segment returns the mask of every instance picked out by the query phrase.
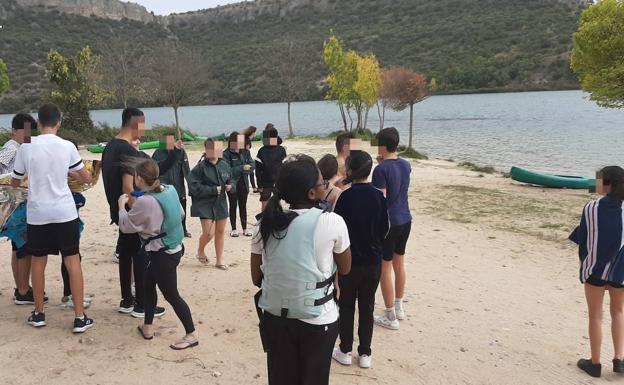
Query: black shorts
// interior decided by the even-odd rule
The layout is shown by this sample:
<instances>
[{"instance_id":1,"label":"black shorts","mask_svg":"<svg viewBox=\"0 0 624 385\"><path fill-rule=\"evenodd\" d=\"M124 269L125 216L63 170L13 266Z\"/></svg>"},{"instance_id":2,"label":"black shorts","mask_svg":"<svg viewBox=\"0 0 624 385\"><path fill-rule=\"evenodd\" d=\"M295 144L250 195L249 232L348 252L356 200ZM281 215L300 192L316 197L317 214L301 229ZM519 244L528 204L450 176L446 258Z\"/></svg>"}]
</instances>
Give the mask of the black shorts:
<instances>
[{"instance_id":1,"label":"black shorts","mask_svg":"<svg viewBox=\"0 0 624 385\"><path fill-rule=\"evenodd\" d=\"M383 260L388 261L392 261L395 254L400 255L405 255L406 245L409 238L410 233L411 229L411 222L402 225L396 226L391 227L388 234L385 239L383 243Z\"/></svg>"},{"instance_id":2,"label":"black shorts","mask_svg":"<svg viewBox=\"0 0 624 385\"><path fill-rule=\"evenodd\" d=\"M12 250L12 251L16 252L16 258L18 259L22 259L28 256L30 256L30 253L26 244L18 249L17 245L13 242L11 242Z\"/></svg>"},{"instance_id":3,"label":"black shorts","mask_svg":"<svg viewBox=\"0 0 624 385\"><path fill-rule=\"evenodd\" d=\"M624 288L624 285L619 284L606 281L601 279L594 276L591 276L584 282L592 286L599 287L603 287L610 286L610 287L619 289Z\"/></svg>"},{"instance_id":4,"label":"black shorts","mask_svg":"<svg viewBox=\"0 0 624 385\"><path fill-rule=\"evenodd\" d=\"M273 191L273 187L263 187L261 192L260 195L260 202L267 202L271 198Z\"/></svg>"},{"instance_id":5,"label":"black shorts","mask_svg":"<svg viewBox=\"0 0 624 385\"><path fill-rule=\"evenodd\" d=\"M76 219L71 221L63 223L56 223L41 225L32 225L28 224L27 229L28 248L32 256L39 256L56 255L60 254L63 257L79 254L79 220Z\"/></svg>"}]
</instances>

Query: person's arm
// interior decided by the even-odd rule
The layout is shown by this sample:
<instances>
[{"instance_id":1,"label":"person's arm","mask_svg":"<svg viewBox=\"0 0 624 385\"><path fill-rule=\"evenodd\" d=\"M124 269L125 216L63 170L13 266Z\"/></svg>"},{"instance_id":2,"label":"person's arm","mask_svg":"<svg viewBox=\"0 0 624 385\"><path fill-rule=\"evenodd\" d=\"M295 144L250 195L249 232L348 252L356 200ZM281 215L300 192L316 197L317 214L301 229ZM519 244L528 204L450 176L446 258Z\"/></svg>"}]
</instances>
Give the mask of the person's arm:
<instances>
[{"instance_id":1,"label":"person's arm","mask_svg":"<svg viewBox=\"0 0 624 385\"><path fill-rule=\"evenodd\" d=\"M592 203L590 201L584 208L581 217L580 224L572 232L569 236L568 239L573 242L580 246L578 248L586 248L587 237L587 233L588 229L587 224L586 214L588 210L588 206Z\"/></svg>"},{"instance_id":2,"label":"person's arm","mask_svg":"<svg viewBox=\"0 0 624 385\"><path fill-rule=\"evenodd\" d=\"M263 156L263 152L264 154L263 148L261 148L258 153L257 157L255 161L256 169L255 167L255 172L257 183L258 188L262 188L263 184L265 170L265 166Z\"/></svg>"},{"instance_id":3,"label":"person's arm","mask_svg":"<svg viewBox=\"0 0 624 385\"><path fill-rule=\"evenodd\" d=\"M201 163L192 170L189 176L189 191L191 196L195 198L204 198L208 197L217 196L220 194L220 186L206 184L202 177L203 171Z\"/></svg>"},{"instance_id":4,"label":"person's arm","mask_svg":"<svg viewBox=\"0 0 624 385\"><path fill-rule=\"evenodd\" d=\"M241 176L243 172L244 165L242 161L242 155L239 151L239 157L242 163L238 165L234 165L234 163L232 159L231 154L229 150L224 150L223 153L223 158L227 163L228 164L232 174L235 179Z\"/></svg>"},{"instance_id":5,"label":"person's arm","mask_svg":"<svg viewBox=\"0 0 624 385\"><path fill-rule=\"evenodd\" d=\"M382 241L387 237L389 230L390 226L389 217L386 198L381 195L381 204L378 227L378 233Z\"/></svg>"},{"instance_id":6,"label":"person's arm","mask_svg":"<svg viewBox=\"0 0 624 385\"><path fill-rule=\"evenodd\" d=\"M6 168L15 158L17 153L18 147L8 146L10 147L3 147L0 151L0 164ZM11 170L6 171L9 172L13 170Z\"/></svg>"},{"instance_id":7,"label":"person's arm","mask_svg":"<svg viewBox=\"0 0 624 385\"><path fill-rule=\"evenodd\" d=\"M153 211L153 207L149 204L148 199L155 199L150 197L141 197L136 200L130 211L127 211L125 207L125 200L120 197L119 204L119 228L122 233L129 234L143 232L146 228L150 216Z\"/></svg>"},{"instance_id":8,"label":"person's arm","mask_svg":"<svg viewBox=\"0 0 624 385\"><path fill-rule=\"evenodd\" d=\"M25 146L21 145L16 154L15 160L12 172L12 176L11 185L13 187L19 187L22 180L26 178L27 173L25 164L24 160L23 151L27 151L26 150Z\"/></svg>"},{"instance_id":9,"label":"person's arm","mask_svg":"<svg viewBox=\"0 0 624 385\"><path fill-rule=\"evenodd\" d=\"M248 150L244 150L245 158L244 166L248 166L247 170L242 170L247 174L252 174L255 168L255 163L252 157L250 152Z\"/></svg>"},{"instance_id":10,"label":"person's arm","mask_svg":"<svg viewBox=\"0 0 624 385\"><path fill-rule=\"evenodd\" d=\"M386 195L386 188L387 188L385 175L384 174L382 170L378 166L374 169L373 173L372 182L373 186L382 192L385 197Z\"/></svg>"},{"instance_id":11,"label":"person's arm","mask_svg":"<svg viewBox=\"0 0 624 385\"><path fill-rule=\"evenodd\" d=\"M72 144L68 142L68 146L70 153L70 165L68 171L68 173L72 178L77 180L82 183L87 184L92 182L92 178L91 175L86 168L78 151L76 147Z\"/></svg>"},{"instance_id":12,"label":"person's arm","mask_svg":"<svg viewBox=\"0 0 624 385\"><path fill-rule=\"evenodd\" d=\"M188 176L190 173L190 167L187 153L186 152L183 148L182 151L183 163L183 167L182 167L184 179L186 179L188 184Z\"/></svg>"},{"instance_id":13,"label":"person's arm","mask_svg":"<svg viewBox=\"0 0 624 385\"><path fill-rule=\"evenodd\" d=\"M181 149L175 148L172 150L167 152L166 158L160 160L156 160L158 164L160 172L160 176L168 172L180 158L182 156Z\"/></svg>"},{"instance_id":14,"label":"person's arm","mask_svg":"<svg viewBox=\"0 0 624 385\"><path fill-rule=\"evenodd\" d=\"M257 287L261 287L263 275L261 268L262 262L262 255L252 252L250 262L252 283Z\"/></svg>"},{"instance_id":15,"label":"person's arm","mask_svg":"<svg viewBox=\"0 0 624 385\"><path fill-rule=\"evenodd\" d=\"M329 231L333 234L335 234L333 252L333 257L337 267L338 272L343 275L348 274L351 270L352 258L350 248L350 243L348 231L346 224L340 216L334 213L323 214L333 216L332 228Z\"/></svg>"}]
</instances>

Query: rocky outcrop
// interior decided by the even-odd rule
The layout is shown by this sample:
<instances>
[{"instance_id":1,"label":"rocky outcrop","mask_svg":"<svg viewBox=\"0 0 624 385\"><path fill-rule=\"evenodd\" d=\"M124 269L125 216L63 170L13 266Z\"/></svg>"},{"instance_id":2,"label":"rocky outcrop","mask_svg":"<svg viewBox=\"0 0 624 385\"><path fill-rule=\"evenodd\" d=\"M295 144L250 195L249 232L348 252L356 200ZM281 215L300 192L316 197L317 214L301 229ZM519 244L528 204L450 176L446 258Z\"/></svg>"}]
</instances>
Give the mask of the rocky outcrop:
<instances>
[{"instance_id":1,"label":"rocky outcrop","mask_svg":"<svg viewBox=\"0 0 624 385\"><path fill-rule=\"evenodd\" d=\"M122 2L117 0L14 0L17 4L23 7L39 7L55 9L65 13L82 15L88 17L92 16L117 20L127 19L145 22L150 22L157 21L159 18L152 13L148 12L146 8L138 4Z\"/></svg>"}]
</instances>

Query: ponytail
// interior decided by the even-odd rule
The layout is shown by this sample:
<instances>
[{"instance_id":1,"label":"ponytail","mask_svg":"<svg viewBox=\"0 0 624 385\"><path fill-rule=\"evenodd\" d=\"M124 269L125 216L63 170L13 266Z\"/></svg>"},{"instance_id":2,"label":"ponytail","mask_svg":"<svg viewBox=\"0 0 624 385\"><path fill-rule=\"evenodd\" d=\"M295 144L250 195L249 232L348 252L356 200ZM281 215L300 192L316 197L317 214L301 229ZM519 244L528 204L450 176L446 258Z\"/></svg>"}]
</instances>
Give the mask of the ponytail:
<instances>
[{"instance_id":1,"label":"ponytail","mask_svg":"<svg viewBox=\"0 0 624 385\"><path fill-rule=\"evenodd\" d=\"M268 240L272 237L278 240L283 239L286 235L287 229L291 222L299 215L293 211L284 212L280 202L281 198L276 194L270 198L262 214L262 218L260 222L260 233L263 242L263 246L266 247Z\"/></svg>"}]
</instances>

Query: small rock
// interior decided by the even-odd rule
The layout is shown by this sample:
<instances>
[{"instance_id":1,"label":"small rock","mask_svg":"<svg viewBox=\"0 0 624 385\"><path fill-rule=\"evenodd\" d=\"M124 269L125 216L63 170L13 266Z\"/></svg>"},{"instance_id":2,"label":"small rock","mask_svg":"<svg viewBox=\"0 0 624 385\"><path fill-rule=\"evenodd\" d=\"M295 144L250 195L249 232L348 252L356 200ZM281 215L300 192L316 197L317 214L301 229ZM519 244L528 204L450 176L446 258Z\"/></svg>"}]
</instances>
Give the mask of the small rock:
<instances>
[{"instance_id":1,"label":"small rock","mask_svg":"<svg viewBox=\"0 0 624 385\"><path fill-rule=\"evenodd\" d=\"M460 349L461 352L467 352L468 350L466 348L462 347Z\"/></svg>"},{"instance_id":2,"label":"small rock","mask_svg":"<svg viewBox=\"0 0 624 385\"><path fill-rule=\"evenodd\" d=\"M203 324L203 320L199 320L198 323L199 324Z\"/></svg>"},{"instance_id":3,"label":"small rock","mask_svg":"<svg viewBox=\"0 0 624 385\"><path fill-rule=\"evenodd\" d=\"M254 377L254 379L258 379L262 376L260 374L256 374Z\"/></svg>"},{"instance_id":4,"label":"small rock","mask_svg":"<svg viewBox=\"0 0 624 385\"><path fill-rule=\"evenodd\" d=\"M221 377L222 375L222 373L217 371L216 371L212 373L212 376L216 378Z\"/></svg>"}]
</instances>

